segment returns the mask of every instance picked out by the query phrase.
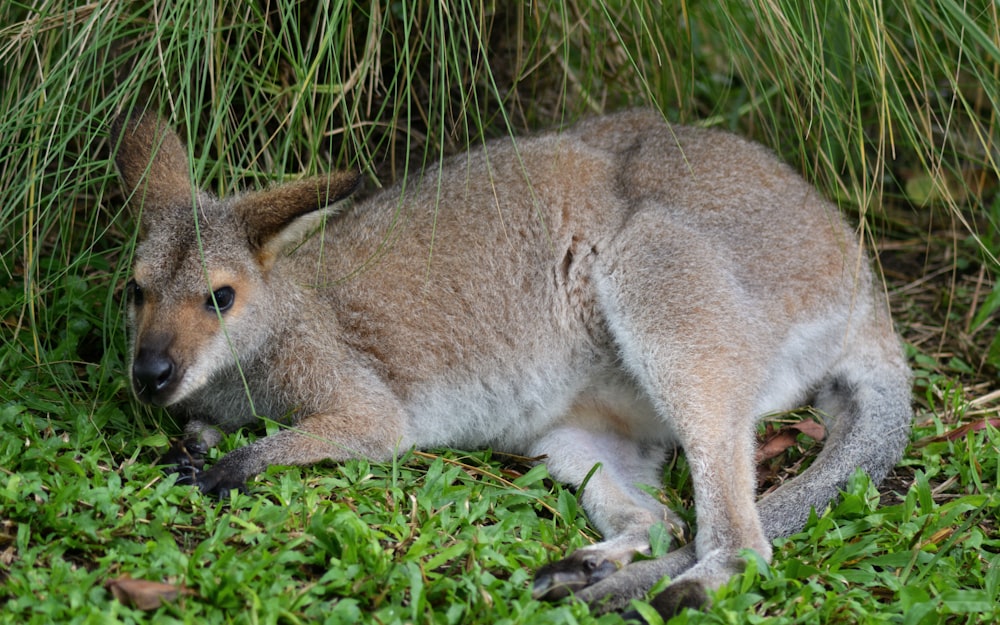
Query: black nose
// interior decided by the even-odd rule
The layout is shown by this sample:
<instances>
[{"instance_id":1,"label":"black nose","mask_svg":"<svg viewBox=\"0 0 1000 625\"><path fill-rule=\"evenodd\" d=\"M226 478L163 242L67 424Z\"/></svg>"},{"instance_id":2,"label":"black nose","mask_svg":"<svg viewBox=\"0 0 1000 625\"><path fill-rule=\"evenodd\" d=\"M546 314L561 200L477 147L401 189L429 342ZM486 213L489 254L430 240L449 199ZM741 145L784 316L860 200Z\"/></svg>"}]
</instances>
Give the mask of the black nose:
<instances>
[{"instance_id":1,"label":"black nose","mask_svg":"<svg viewBox=\"0 0 1000 625\"><path fill-rule=\"evenodd\" d=\"M160 404L168 396L176 377L176 365L164 351L140 348L133 363L132 372L133 385L137 396L144 402Z\"/></svg>"}]
</instances>

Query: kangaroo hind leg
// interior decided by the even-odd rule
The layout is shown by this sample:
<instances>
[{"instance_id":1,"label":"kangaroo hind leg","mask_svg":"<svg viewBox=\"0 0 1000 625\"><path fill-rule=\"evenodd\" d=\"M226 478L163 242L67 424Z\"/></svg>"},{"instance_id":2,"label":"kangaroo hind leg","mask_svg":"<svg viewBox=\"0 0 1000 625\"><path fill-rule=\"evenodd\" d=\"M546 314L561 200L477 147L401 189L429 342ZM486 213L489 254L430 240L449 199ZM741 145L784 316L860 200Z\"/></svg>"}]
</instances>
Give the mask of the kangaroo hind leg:
<instances>
[{"instance_id":1,"label":"kangaroo hind leg","mask_svg":"<svg viewBox=\"0 0 1000 625\"><path fill-rule=\"evenodd\" d=\"M680 224L673 223L653 206L636 213L622 235L629 243L618 252L605 280L600 282L602 305L622 363L655 408L663 428L681 445L689 465L695 495L696 529L693 565L689 550L676 557L668 553L662 570L686 569L664 592L663 600L681 607L707 602L707 591L719 587L744 567L739 551L750 547L769 560L772 548L762 529L756 506L756 475L754 467L755 404L766 370L767 325L755 315L759 307L728 271L725 253L711 240ZM615 590L635 596L648 591L648 567L626 567L616 574Z\"/></svg>"},{"instance_id":2,"label":"kangaroo hind leg","mask_svg":"<svg viewBox=\"0 0 1000 625\"><path fill-rule=\"evenodd\" d=\"M666 450L662 445L642 443L611 430L592 429L575 425L564 425L554 429L538 440L531 450L532 455L547 455L546 463L552 478L582 488L580 499L590 521L602 534L602 542L579 549L566 558L542 567L536 575L532 594L537 598L556 600L577 592L611 575L630 562L638 553L648 553L650 527L661 522L670 527L680 527L681 520L640 486L659 486L662 480L662 465Z\"/></svg>"}]
</instances>

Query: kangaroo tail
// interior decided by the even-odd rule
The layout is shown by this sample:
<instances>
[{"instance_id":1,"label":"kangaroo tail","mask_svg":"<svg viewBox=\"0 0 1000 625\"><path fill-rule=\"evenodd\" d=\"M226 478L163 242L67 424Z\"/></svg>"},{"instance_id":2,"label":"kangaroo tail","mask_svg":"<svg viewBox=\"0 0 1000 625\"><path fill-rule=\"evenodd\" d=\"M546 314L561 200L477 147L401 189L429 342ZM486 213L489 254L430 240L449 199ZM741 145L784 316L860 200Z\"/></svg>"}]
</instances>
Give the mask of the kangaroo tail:
<instances>
[{"instance_id":1,"label":"kangaroo tail","mask_svg":"<svg viewBox=\"0 0 1000 625\"><path fill-rule=\"evenodd\" d=\"M808 469L759 501L758 506L764 531L770 540L800 531L807 521L813 508L820 512L838 495L856 469L862 468L876 484L880 483L901 457L908 442L912 418L910 373L900 354L888 358L884 351L875 357L853 357L842 362L819 390L815 404L818 409L831 417L827 440L820 454Z\"/></svg>"}]
</instances>

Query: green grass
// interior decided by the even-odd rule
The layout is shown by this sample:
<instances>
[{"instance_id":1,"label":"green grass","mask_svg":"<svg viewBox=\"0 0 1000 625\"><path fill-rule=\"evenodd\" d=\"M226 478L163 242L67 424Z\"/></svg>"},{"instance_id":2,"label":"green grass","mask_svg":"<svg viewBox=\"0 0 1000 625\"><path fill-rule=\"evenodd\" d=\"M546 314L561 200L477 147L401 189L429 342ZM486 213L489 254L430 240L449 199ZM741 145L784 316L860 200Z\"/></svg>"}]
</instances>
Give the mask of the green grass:
<instances>
[{"instance_id":1,"label":"green grass","mask_svg":"<svg viewBox=\"0 0 1000 625\"><path fill-rule=\"evenodd\" d=\"M770 568L751 558L747 572L719 591L710 612L683 614L675 623L991 623L1000 620L999 433L991 426L962 435L959 426L998 418L1000 201L997 195L1000 38L995 2L882 3L706 2L437 3L140 2L37 1L0 3L0 506L0 622L395 623L616 623L616 615L594 616L579 603L545 604L530 600L530 578L536 567L596 538L570 492L514 460L458 451L406 455L392 466L362 463L270 470L244 494L219 503L173 483L151 464L180 427L168 415L140 406L127 392L123 298L135 234L109 157L108 124L118 109L155 103L186 139L199 183L222 194L336 166L358 166L387 182L486 137L558 125L585 115L639 104L656 106L671 120L728 128L770 144L860 221L881 258L893 306L917 375L915 443L879 495L862 477L832 510L780 545ZM150 614L120 603L106 586L125 577L170 584L188 591ZM669 473L664 496L676 505L690 505L690 484L681 458ZM240 446L254 433L228 437L218 453Z\"/></svg>"}]
</instances>

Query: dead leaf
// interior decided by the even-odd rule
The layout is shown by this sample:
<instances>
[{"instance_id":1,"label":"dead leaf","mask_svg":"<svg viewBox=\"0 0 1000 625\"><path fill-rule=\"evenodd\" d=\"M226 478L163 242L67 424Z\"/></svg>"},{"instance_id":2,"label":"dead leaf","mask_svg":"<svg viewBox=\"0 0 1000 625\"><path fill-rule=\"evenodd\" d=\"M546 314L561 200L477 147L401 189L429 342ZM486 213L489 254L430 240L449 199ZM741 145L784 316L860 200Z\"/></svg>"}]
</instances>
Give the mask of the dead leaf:
<instances>
[{"instance_id":1,"label":"dead leaf","mask_svg":"<svg viewBox=\"0 0 1000 625\"><path fill-rule=\"evenodd\" d=\"M173 601L182 595L193 595L193 592L182 585L178 586L164 583L138 579L133 579L126 576L118 579L107 582L106 586L116 599L123 604L145 611L153 610L159 607L164 603Z\"/></svg>"},{"instance_id":2,"label":"dead leaf","mask_svg":"<svg viewBox=\"0 0 1000 625\"><path fill-rule=\"evenodd\" d=\"M798 432L818 441L825 438L826 431L823 425L812 419L805 419L802 421L787 425L774 432L769 423L764 442L758 447L755 460L759 463L778 456L796 443Z\"/></svg>"},{"instance_id":3,"label":"dead leaf","mask_svg":"<svg viewBox=\"0 0 1000 625\"><path fill-rule=\"evenodd\" d=\"M0 564L5 568L9 569L15 558L16 553L14 549L13 545L6 548L3 552L0 552Z\"/></svg>"},{"instance_id":4,"label":"dead leaf","mask_svg":"<svg viewBox=\"0 0 1000 625\"><path fill-rule=\"evenodd\" d=\"M817 441L821 441L825 438L826 432L825 426L818 422L812 419L806 419L795 424L790 425L789 427L797 430L803 434Z\"/></svg>"},{"instance_id":5,"label":"dead leaf","mask_svg":"<svg viewBox=\"0 0 1000 625\"><path fill-rule=\"evenodd\" d=\"M995 428L1000 428L1000 418L995 418L991 419L984 419L977 421L969 422L945 432L942 434L925 437L913 443L915 447L922 447L932 443L952 441L965 437L972 432L979 431L986 428L988 424Z\"/></svg>"}]
</instances>

